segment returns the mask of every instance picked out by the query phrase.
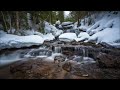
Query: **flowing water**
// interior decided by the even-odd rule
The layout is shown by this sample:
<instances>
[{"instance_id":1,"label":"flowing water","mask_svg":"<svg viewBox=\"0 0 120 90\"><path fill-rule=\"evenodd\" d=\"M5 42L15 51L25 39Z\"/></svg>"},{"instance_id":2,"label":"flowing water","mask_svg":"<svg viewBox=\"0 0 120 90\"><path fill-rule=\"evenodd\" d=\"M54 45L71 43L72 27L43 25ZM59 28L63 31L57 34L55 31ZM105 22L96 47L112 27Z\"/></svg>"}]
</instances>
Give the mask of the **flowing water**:
<instances>
[{"instance_id":1,"label":"flowing water","mask_svg":"<svg viewBox=\"0 0 120 90\"><path fill-rule=\"evenodd\" d=\"M8 50L3 50L5 51L1 53L0 56L0 67L6 65L7 65L14 62L21 60L28 59L29 61L29 58L37 58L35 57L40 58L49 57L53 56L54 58L55 56L54 57L55 53L62 54L62 52L64 49L60 47L62 46L57 45L59 46L54 46L53 49L50 49L50 46L49 48L45 46L40 46L39 48L35 49L36 48L28 49L21 49L12 51ZM89 54L88 49L78 47L74 47L74 52L72 51L70 51L74 54L70 56L72 57L72 56L75 58L71 58L75 61L80 62L84 60L88 57L89 59L88 54ZM71 50L73 49L69 48L67 49Z\"/></svg>"},{"instance_id":2,"label":"flowing water","mask_svg":"<svg viewBox=\"0 0 120 90\"><path fill-rule=\"evenodd\" d=\"M54 53L62 53L62 50L60 46L55 46L54 49Z\"/></svg>"}]
</instances>

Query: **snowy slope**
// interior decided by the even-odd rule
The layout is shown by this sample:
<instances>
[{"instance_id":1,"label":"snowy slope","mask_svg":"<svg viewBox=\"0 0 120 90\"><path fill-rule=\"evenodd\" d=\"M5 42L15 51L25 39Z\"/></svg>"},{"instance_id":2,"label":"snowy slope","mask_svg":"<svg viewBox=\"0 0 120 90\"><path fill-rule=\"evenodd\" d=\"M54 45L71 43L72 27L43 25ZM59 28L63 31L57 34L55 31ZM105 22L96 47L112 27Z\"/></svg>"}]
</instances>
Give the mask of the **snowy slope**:
<instances>
[{"instance_id":1,"label":"snowy slope","mask_svg":"<svg viewBox=\"0 0 120 90\"><path fill-rule=\"evenodd\" d=\"M88 40L89 41L95 41L97 45L99 43L105 42L111 45L115 46L117 46L115 45L120 46L120 11L111 11L113 12L106 11L102 11L104 12L95 13L88 17L81 20L81 26L78 27L78 29L81 29L90 35L90 36L85 37L87 36L85 35L81 35L81 37L77 38L76 41L80 41L85 39L86 37ZM88 26L88 20L86 19L91 18L93 19L91 19L92 21L91 25ZM86 20L85 23L84 22L83 24L84 20Z\"/></svg>"}]
</instances>

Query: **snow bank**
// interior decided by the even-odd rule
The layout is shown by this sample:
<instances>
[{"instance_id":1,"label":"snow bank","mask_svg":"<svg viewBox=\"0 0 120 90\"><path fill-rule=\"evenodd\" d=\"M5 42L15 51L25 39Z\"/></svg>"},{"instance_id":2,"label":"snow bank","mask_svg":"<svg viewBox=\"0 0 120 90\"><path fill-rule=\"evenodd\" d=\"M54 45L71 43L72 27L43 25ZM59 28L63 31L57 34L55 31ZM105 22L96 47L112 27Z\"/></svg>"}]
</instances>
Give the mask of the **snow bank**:
<instances>
[{"instance_id":1,"label":"snow bank","mask_svg":"<svg viewBox=\"0 0 120 90\"><path fill-rule=\"evenodd\" d=\"M104 13L100 13L99 15L100 16L96 18L98 18L101 16L103 17L99 20L99 19L97 20L99 21L96 21L94 25L87 29L87 34L88 32L91 36L92 35L106 28L118 28L119 27L120 29L119 25L120 26L119 24L120 20L120 12L117 12L119 13L115 15L115 14L107 12L102 12Z\"/></svg>"},{"instance_id":2,"label":"snow bank","mask_svg":"<svg viewBox=\"0 0 120 90\"><path fill-rule=\"evenodd\" d=\"M40 36L36 35L22 36L13 35L9 34L5 34L4 36L0 38L0 49L9 48L15 48L28 47L34 45L39 45L43 43L44 41L44 39Z\"/></svg>"},{"instance_id":3,"label":"snow bank","mask_svg":"<svg viewBox=\"0 0 120 90\"><path fill-rule=\"evenodd\" d=\"M104 29L104 30L97 33L92 36L87 40L89 41L93 41L97 40L97 44L103 42L110 43L108 44L115 42L115 41L120 39L120 29L116 28L112 29L113 28L108 28Z\"/></svg>"},{"instance_id":4,"label":"snow bank","mask_svg":"<svg viewBox=\"0 0 120 90\"><path fill-rule=\"evenodd\" d=\"M54 40L56 38L51 34L53 33L48 33L50 34L47 34L43 36L45 42L46 41Z\"/></svg>"},{"instance_id":5,"label":"snow bank","mask_svg":"<svg viewBox=\"0 0 120 90\"><path fill-rule=\"evenodd\" d=\"M74 38L78 38L77 37L75 33L64 33L60 35L59 38L60 41L70 42L74 40L76 39Z\"/></svg>"},{"instance_id":6,"label":"snow bank","mask_svg":"<svg viewBox=\"0 0 120 90\"><path fill-rule=\"evenodd\" d=\"M102 11L104 12L96 13L95 13L91 15L86 18L82 19L80 23L82 23L80 24L82 25L77 28L87 32L83 33L81 33L77 36L79 37L74 40L79 41L86 40L86 41L84 42L89 42L93 41L97 43L96 44L100 43L105 42L113 46L118 47L120 48L120 12L118 11L111 11L113 12L106 11ZM91 21L92 21L90 25L88 27L88 22L90 19L91 17ZM89 39L87 40L85 39Z\"/></svg>"},{"instance_id":7,"label":"snow bank","mask_svg":"<svg viewBox=\"0 0 120 90\"><path fill-rule=\"evenodd\" d=\"M90 34L94 34L87 40L90 41L96 41L96 44L100 43L105 42L113 46L120 46L120 42L116 42L118 43L115 42L120 40L120 16L119 18L120 12L117 13L119 14L113 14L113 12L109 13L107 12L105 13L104 11L104 15L102 19L98 21L91 27L86 31Z\"/></svg>"}]
</instances>

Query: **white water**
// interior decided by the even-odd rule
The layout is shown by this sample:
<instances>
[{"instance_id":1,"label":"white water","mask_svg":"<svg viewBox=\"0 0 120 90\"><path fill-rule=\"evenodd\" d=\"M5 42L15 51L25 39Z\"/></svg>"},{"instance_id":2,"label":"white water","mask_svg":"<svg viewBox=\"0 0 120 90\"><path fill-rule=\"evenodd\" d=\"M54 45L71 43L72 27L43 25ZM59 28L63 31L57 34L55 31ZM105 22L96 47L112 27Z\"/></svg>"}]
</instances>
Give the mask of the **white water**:
<instances>
[{"instance_id":1,"label":"white water","mask_svg":"<svg viewBox=\"0 0 120 90\"><path fill-rule=\"evenodd\" d=\"M54 47L54 53L62 53L62 51L61 47L57 46L59 47Z\"/></svg>"}]
</instances>

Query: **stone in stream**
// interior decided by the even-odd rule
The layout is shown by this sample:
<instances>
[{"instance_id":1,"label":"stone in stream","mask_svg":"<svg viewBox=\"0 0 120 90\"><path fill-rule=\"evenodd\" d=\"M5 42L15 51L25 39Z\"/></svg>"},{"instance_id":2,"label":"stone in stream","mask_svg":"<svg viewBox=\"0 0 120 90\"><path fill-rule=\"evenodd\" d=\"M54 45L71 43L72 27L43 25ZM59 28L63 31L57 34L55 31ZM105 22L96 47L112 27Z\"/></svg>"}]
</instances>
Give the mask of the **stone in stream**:
<instances>
[{"instance_id":1,"label":"stone in stream","mask_svg":"<svg viewBox=\"0 0 120 90\"><path fill-rule=\"evenodd\" d=\"M66 62L66 63L62 65L62 68L68 72L70 72L72 69L72 64L70 62Z\"/></svg>"},{"instance_id":2,"label":"stone in stream","mask_svg":"<svg viewBox=\"0 0 120 90\"><path fill-rule=\"evenodd\" d=\"M83 60L83 56L75 56L77 57L73 58L73 61L82 62Z\"/></svg>"},{"instance_id":3,"label":"stone in stream","mask_svg":"<svg viewBox=\"0 0 120 90\"><path fill-rule=\"evenodd\" d=\"M97 63L99 66L99 67L104 68L120 68L120 56L111 55L111 54L102 53L100 52L96 59Z\"/></svg>"},{"instance_id":4,"label":"stone in stream","mask_svg":"<svg viewBox=\"0 0 120 90\"><path fill-rule=\"evenodd\" d=\"M62 62L65 61L66 57L61 55L62 56L55 56L54 61Z\"/></svg>"}]
</instances>

